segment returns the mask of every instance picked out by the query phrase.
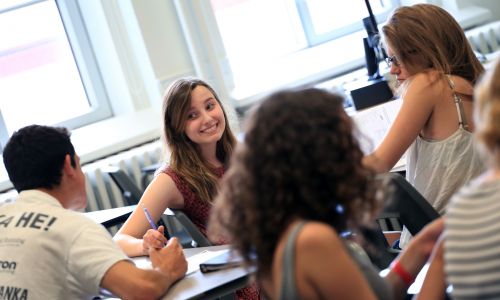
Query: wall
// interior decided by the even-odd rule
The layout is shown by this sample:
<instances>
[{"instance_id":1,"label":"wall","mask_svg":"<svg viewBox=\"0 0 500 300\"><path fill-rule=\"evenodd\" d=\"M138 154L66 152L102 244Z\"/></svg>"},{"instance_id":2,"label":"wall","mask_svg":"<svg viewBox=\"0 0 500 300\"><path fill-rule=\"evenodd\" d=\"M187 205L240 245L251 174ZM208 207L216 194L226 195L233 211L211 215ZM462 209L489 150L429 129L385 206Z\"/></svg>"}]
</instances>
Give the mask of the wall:
<instances>
[{"instance_id":1,"label":"wall","mask_svg":"<svg viewBox=\"0 0 500 300\"><path fill-rule=\"evenodd\" d=\"M155 0L150 0L146 1L140 0L133 0L132 2L149 56L152 62L154 72L158 81L167 81L168 79L193 73L193 67L181 28L175 12L173 1Z\"/></svg>"},{"instance_id":2,"label":"wall","mask_svg":"<svg viewBox=\"0 0 500 300\"><path fill-rule=\"evenodd\" d=\"M195 72L194 71L189 54L175 10L174 1L156 0L140 1L142 0L132 0L135 11L143 37L154 71L156 79L160 82L165 82L172 78ZM461 6L475 5L484 7L490 9L493 15L493 19L500 20L500 2L497 0L458 0L457 4ZM424 1L407 1L406 2L433 2L441 5L442 0Z\"/></svg>"},{"instance_id":3,"label":"wall","mask_svg":"<svg viewBox=\"0 0 500 300\"><path fill-rule=\"evenodd\" d=\"M500 20L500 2L497 0L471 0L470 2L474 4L475 5L481 6L490 10L494 19L496 20Z\"/></svg>"}]
</instances>

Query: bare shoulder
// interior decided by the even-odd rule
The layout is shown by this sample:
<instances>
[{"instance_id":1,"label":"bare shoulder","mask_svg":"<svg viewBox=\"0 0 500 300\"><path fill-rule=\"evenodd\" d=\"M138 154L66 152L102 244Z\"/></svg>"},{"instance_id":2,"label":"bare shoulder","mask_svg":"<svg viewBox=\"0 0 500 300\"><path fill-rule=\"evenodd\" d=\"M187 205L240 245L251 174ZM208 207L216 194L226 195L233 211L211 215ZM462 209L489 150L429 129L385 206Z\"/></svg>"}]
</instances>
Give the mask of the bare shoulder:
<instances>
[{"instance_id":1,"label":"bare shoulder","mask_svg":"<svg viewBox=\"0 0 500 300\"><path fill-rule=\"evenodd\" d=\"M439 73L430 71L431 72L421 72L416 74L412 77L408 86L408 91L415 90L419 92L426 92L434 91L438 88L442 88L448 85L445 77Z\"/></svg>"},{"instance_id":2,"label":"bare shoulder","mask_svg":"<svg viewBox=\"0 0 500 300\"><path fill-rule=\"evenodd\" d=\"M170 189L174 188L178 190L174 181L171 176L165 173L160 173L154 177L148 186L147 189L157 189L161 188L166 189Z\"/></svg>"},{"instance_id":3,"label":"bare shoulder","mask_svg":"<svg viewBox=\"0 0 500 300\"><path fill-rule=\"evenodd\" d=\"M175 183L171 176L166 173L162 172L161 172L154 177L151 183L159 184L163 184L174 185L175 187Z\"/></svg>"},{"instance_id":4,"label":"bare shoulder","mask_svg":"<svg viewBox=\"0 0 500 300\"><path fill-rule=\"evenodd\" d=\"M296 275L297 289L300 295L304 299L375 299L372 291L363 275L352 259L344 246L342 239L334 228L326 223L314 222L308 222L300 233L298 237L296 248Z\"/></svg>"},{"instance_id":5,"label":"bare shoulder","mask_svg":"<svg viewBox=\"0 0 500 300\"><path fill-rule=\"evenodd\" d=\"M421 72L412 76L405 91L402 98L406 101L416 101L420 104L424 104L433 105L438 101L444 97L442 96L450 91L448 82L445 76L441 75L436 72Z\"/></svg>"},{"instance_id":6,"label":"bare shoulder","mask_svg":"<svg viewBox=\"0 0 500 300\"><path fill-rule=\"evenodd\" d=\"M454 86L454 89L459 93L467 95L472 95L473 91L473 84L465 78L458 76L453 75L449 76L444 75L435 71L430 71L428 72L421 72L412 76L411 80L408 86L408 90L415 90L421 92L427 93L439 91L440 92L444 89L448 92L451 82Z\"/></svg>"},{"instance_id":7,"label":"bare shoulder","mask_svg":"<svg viewBox=\"0 0 500 300\"><path fill-rule=\"evenodd\" d=\"M181 193L177 187L173 179L168 174L164 173L159 173L151 182L146 189L142 198L140 202L145 201L149 202L148 199L154 199L154 202L156 202L160 199L167 204L167 207L174 208L183 208L183 197Z\"/></svg>"},{"instance_id":8,"label":"bare shoulder","mask_svg":"<svg viewBox=\"0 0 500 300\"><path fill-rule=\"evenodd\" d=\"M474 91L474 86L471 82L464 78L459 76L455 76L453 75L452 74L451 79L454 84L454 88L457 93L468 96L472 96Z\"/></svg>"},{"instance_id":9,"label":"bare shoulder","mask_svg":"<svg viewBox=\"0 0 500 300\"><path fill-rule=\"evenodd\" d=\"M331 226L327 224L319 222L310 222L305 224L298 238L297 246L299 250L303 247L309 249L309 248L326 249L333 247L341 246L342 244L341 239L335 229Z\"/></svg>"}]
</instances>

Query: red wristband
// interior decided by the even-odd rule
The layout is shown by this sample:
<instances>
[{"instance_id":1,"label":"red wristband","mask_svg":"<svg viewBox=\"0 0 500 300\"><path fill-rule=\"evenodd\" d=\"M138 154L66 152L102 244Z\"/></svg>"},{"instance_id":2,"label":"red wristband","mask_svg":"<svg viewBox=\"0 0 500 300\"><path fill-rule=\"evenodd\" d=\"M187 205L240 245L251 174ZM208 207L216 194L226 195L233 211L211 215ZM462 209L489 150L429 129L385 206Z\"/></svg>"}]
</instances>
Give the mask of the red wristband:
<instances>
[{"instance_id":1,"label":"red wristband","mask_svg":"<svg viewBox=\"0 0 500 300\"><path fill-rule=\"evenodd\" d=\"M409 286L415 281L415 278L406 270L404 268L399 261L400 260L397 260L391 264L391 268L400 278L403 282Z\"/></svg>"}]
</instances>

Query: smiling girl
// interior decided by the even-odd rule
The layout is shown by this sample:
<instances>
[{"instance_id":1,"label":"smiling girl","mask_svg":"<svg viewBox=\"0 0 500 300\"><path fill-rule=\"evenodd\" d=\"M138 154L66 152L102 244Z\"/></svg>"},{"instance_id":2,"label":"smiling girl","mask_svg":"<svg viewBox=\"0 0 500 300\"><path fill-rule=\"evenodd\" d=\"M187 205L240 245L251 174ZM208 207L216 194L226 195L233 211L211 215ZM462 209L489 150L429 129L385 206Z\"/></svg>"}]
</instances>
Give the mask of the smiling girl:
<instances>
[{"instance_id":1,"label":"smiling girl","mask_svg":"<svg viewBox=\"0 0 500 300\"><path fill-rule=\"evenodd\" d=\"M127 255L132 256L147 255L149 248L162 248L168 240L164 237L164 227L160 226L157 231L151 228L142 210L142 206L147 207L154 221L158 221L166 208L181 209L205 236L210 212L219 181L228 165L236 140L230 128L226 114L216 93L206 82L193 78L182 78L172 83L165 93L163 105L163 138L170 152L170 161L159 169L155 177L145 191L136 209L117 233L114 238ZM247 299L259 299L258 291L254 286L236 291L238 298Z\"/></svg>"},{"instance_id":2,"label":"smiling girl","mask_svg":"<svg viewBox=\"0 0 500 300\"><path fill-rule=\"evenodd\" d=\"M215 92L207 83L198 79L178 79L168 88L164 97L163 108L163 138L170 152L170 158L169 163L159 169L155 177L145 191L140 201L139 209L135 210L117 233L114 238L127 255L132 256L146 255L150 247L161 248L166 242L163 232L164 228L160 226L159 230L152 230L140 207L147 207L154 221L158 221L166 208L182 209L202 233L206 233L206 224L212 203L212 198L216 192L218 179L222 176L236 141L234 135L229 127L227 117Z\"/></svg>"}]
</instances>

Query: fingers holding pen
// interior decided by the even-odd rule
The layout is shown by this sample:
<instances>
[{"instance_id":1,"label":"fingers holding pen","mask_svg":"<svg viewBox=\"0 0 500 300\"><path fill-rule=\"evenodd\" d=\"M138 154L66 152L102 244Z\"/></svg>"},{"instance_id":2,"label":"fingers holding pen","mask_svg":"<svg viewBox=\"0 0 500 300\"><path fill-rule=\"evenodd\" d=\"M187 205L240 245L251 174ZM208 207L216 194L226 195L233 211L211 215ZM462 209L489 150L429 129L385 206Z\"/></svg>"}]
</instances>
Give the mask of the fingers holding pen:
<instances>
[{"instance_id":1,"label":"fingers holding pen","mask_svg":"<svg viewBox=\"0 0 500 300\"><path fill-rule=\"evenodd\" d=\"M141 205L143 209L146 218L152 229L147 230L143 238L143 249L146 251L152 248L163 248L167 242L167 240L164 236L164 227L163 225L158 228L155 222L149 212L145 205Z\"/></svg>"},{"instance_id":2,"label":"fingers holding pen","mask_svg":"<svg viewBox=\"0 0 500 300\"><path fill-rule=\"evenodd\" d=\"M166 245L168 241L166 237L164 235L164 227L163 225L157 228L157 230L153 229L151 229L147 230L143 237L143 247L145 250L149 250L150 248L154 248L158 249L162 248Z\"/></svg>"}]
</instances>

